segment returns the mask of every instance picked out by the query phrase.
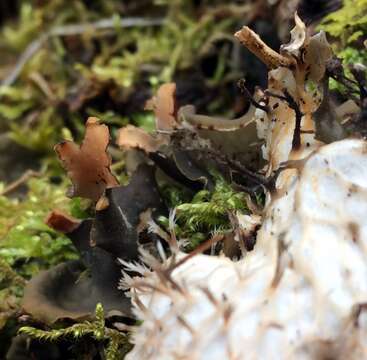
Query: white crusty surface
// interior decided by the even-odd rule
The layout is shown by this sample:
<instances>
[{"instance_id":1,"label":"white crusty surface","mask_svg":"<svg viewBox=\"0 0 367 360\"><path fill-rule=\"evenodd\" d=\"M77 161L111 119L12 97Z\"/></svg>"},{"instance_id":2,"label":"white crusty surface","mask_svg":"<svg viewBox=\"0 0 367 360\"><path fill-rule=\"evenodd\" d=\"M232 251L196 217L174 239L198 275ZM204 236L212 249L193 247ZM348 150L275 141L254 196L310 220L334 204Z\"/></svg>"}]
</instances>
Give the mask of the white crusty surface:
<instances>
[{"instance_id":1,"label":"white crusty surface","mask_svg":"<svg viewBox=\"0 0 367 360\"><path fill-rule=\"evenodd\" d=\"M154 359L164 360L177 359L219 359L367 359L367 204L367 143L361 140L343 140L320 148L310 155L300 168L284 170L277 182L277 192L268 203L262 226L259 232L255 249L242 260L236 263L226 258L201 255L194 257L173 271L172 278L179 288L157 276L157 272L143 271L143 278L124 278L125 285L130 287L136 316L144 322L137 328L132 338L135 347L127 356L127 360Z\"/></svg>"}]
</instances>

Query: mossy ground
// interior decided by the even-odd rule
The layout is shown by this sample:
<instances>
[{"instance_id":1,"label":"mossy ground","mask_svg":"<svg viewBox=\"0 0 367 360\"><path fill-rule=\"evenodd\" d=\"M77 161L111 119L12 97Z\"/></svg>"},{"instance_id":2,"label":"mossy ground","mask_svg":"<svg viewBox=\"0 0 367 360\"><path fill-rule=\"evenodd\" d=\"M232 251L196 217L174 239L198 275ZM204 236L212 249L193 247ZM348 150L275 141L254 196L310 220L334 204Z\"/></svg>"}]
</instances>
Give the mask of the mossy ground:
<instances>
[{"instance_id":1,"label":"mossy ground","mask_svg":"<svg viewBox=\"0 0 367 360\"><path fill-rule=\"evenodd\" d=\"M121 2L110 0L93 2L78 0L67 2L59 0L33 2L23 0L15 2L17 6L4 6L0 34L0 78L6 82L0 88L0 131L3 137L27 150L39 164L38 174L13 191L7 191L8 183L19 177L19 171L12 173L12 166L5 170L0 187L0 214L0 334L0 342L8 342L16 327L15 321L24 284L32 276L41 270L77 256L70 241L45 225L44 219L53 208L61 209L79 218L88 217L88 204L80 199L69 200L65 195L68 184L52 150L55 144L65 138L81 140L86 116L98 116L111 127L113 136L118 128L130 122L151 131L154 120L152 115L143 111L144 102L161 83L176 80L183 91L182 98L209 113L236 114L237 109L233 110L234 80L245 76L243 69L233 62L233 40L229 40L248 10L240 7L235 11L223 1L202 1L199 8L195 1L143 1L141 7L134 1ZM169 188L164 191L167 203L177 207L177 234L193 239L188 248L192 249L211 233L229 229L228 211L247 211L242 193L236 193L222 178L218 177L213 193L203 190L193 196L178 188ZM319 26L328 33L337 53L346 65L360 62L366 65L367 53L365 39L367 28L367 0L345 0L345 7L323 19ZM94 22L109 18L110 26L102 31L87 28L70 36L57 36L50 33L56 28L61 32L69 25ZM34 40L43 42L38 50L23 64L19 73L10 80L15 64ZM160 26L121 27L120 20L127 18L143 18L159 18ZM127 179L125 165L118 152L113 152L113 158L117 161L114 170L121 179ZM333 87L342 94L346 90L335 83ZM9 343L0 345L2 358ZM11 156L3 150L0 156L5 158ZM37 337L44 337L46 333L31 333ZM167 219L161 219L161 225L167 225Z\"/></svg>"}]
</instances>

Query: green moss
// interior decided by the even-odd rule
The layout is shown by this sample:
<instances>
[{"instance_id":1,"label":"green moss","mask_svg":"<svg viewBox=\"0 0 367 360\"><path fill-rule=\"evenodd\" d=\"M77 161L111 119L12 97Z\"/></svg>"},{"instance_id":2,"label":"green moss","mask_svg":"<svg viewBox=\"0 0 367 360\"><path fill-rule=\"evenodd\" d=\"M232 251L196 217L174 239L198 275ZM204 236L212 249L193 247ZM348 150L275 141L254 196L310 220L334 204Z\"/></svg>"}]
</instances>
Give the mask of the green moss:
<instances>
[{"instance_id":1,"label":"green moss","mask_svg":"<svg viewBox=\"0 0 367 360\"><path fill-rule=\"evenodd\" d=\"M245 193L234 191L229 183L227 183L220 175L215 174L216 183L213 191L202 190L195 194L191 200L188 200L188 194L183 190L176 188L166 189L166 198L171 207L175 207L176 211L176 231L179 238L187 238L191 242L187 249L193 249L209 236L208 234L227 231L232 228L228 216L228 212L235 212L248 213L249 211L246 204ZM160 220L165 227L168 227L168 219L163 217Z\"/></svg>"},{"instance_id":2,"label":"green moss","mask_svg":"<svg viewBox=\"0 0 367 360\"><path fill-rule=\"evenodd\" d=\"M338 52L338 57L342 59L342 62L344 66L345 71L345 75L349 78L353 78L348 66L358 63L362 64L367 65L367 49L363 49L359 50L353 47L346 47L346 48ZM346 91L345 87L341 84L337 82L333 79L330 79L330 89L334 90L335 89L342 93ZM355 91L358 92L358 88L355 84Z\"/></svg>"},{"instance_id":3,"label":"green moss","mask_svg":"<svg viewBox=\"0 0 367 360\"><path fill-rule=\"evenodd\" d=\"M22 69L20 76L14 85L0 88L0 119L3 127L11 133L11 137L19 144L32 150L42 153L49 153L56 142L60 141L60 134L64 126L76 122L73 126L73 131L81 129L78 125L85 121L85 114L68 114L67 105L60 105L67 95L69 89L75 85L78 75L74 68L75 60L70 55L63 42L58 38L52 38L43 45L29 60ZM11 54L14 58L10 64L6 64L5 76L14 65L15 61L32 41L47 33L51 26L55 27L70 23L79 23L98 20L101 16L110 17L120 7L114 2L95 1L92 7L87 8L83 1L79 0L72 1L66 7L64 1L54 0L40 3L37 7L32 1L22 1L18 20L4 26L0 34L0 45L4 53ZM90 48L90 39L81 39L82 47ZM65 117L69 117L69 121L65 122Z\"/></svg>"},{"instance_id":4,"label":"green moss","mask_svg":"<svg viewBox=\"0 0 367 360\"><path fill-rule=\"evenodd\" d=\"M36 9L29 3L23 3L20 9L19 19L19 23L17 25L9 26L4 27L2 34L5 41L9 46L15 50L20 50L26 47L31 40L38 35L38 33L43 23L42 18L42 12Z\"/></svg>"},{"instance_id":5,"label":"green moss","mask_svg":"<svg viewBox=\"0 0 367 360\"><path fill-rule=\"evenodd\" d=\"M17 271L22 275L29 278L41 269L44 269L63 261L77 258L76 252L70 240L63 235L54 231L47 226L44 221L49 212L55 208L69 212L74 215L83 216L84 212L80 199L70 200L65 197L66 184L52 185L46 177L41 179L32 179L28 181L29 192L24 200L14 199L4 196L0 196L0 257L9 264L16 267Z\"/></svg>"},{"instance_id":6,"label":"green moss","mask_svg":"<svg viewBox=\"0 0 367 360\"><path fill-rule=\"evenodd\" d=\"M229 184L222 179L218 179L214 191L211 193L206 190L199 191L194 197L190 203L185 203L177 206L176 211L178 222L184 224L190 231L194 232L199 230L208 228L212 230L226 228L228 224L228 219L227 215L229 211L246 211L247 209L244 195L246 194L233 191Z\"/></svg>"},{"instance_id":7,"label":"green moss","mask_svg":"<svg viewBox=\"0 0 367 360\"><path fill-rule=\"evenodd\" d=\"M41 178L35 178L28 181L27 185L29 189L26 196L22 199L0 195L0 330L4 327L13 317L19 309L25 282L40 271L64 261L78 258L77 252L71 242L65 235L56 232L45 224L45 219L49 212L55 208L65 211L78 218L84 218L88 216L87 205L81 198L69 199L65 197L66 182L59 184L52 184L48 178L45 176ZM4 184L0 183L1 192Z\"/></svg>"},{"instance_id":8,"label":"green moss","mask_svg":"<svg viewBox=\"0 0 367 360\"><path fill-rule=\"evenodd\" d=\"M349 66L356 63L361 63L367 66L367 50L363 44L359 43L366 38L367 30L367 0L344 0L343 7L339 10L328 15L321 23L318 28L323 30L328 33L329 36L333 37L332 45L337 56L342 59L346 76L351 78L351 73L349 70ZM330 88L335 89L342 93L346 92L344 86L331 79L330 82Z\"/></svg>"},{"instance_id":9,"label":"green moss","mask_svg":"<svg viewBox=\"0 0 367 360\"><path fill-rule=\"evenodd\" d=\"M5 260L0 258L0 330L6 325L8 320L13 316L20 306L20 300L23 294L23 289L26 283L26 280L12 269L12 268Z\"/></svg>"},{"instance_id":10,"label":"green moss","mask_svg":"<svg viewBox=\"0 0 367 360\"><path fill-rule=\"evenodd\" d=\"M15 86L9 87L2 86L4 87L0 87L0 98L2 99L2 103L0 105L0 116L7 120L14 120L18 118L23 115L26 111L30 110L34 104L34 100L32 96L32 92L27 88Z\"/></svg>"},{"instance_id":11,"label":"green moss","mask_svg":"<svg viewBox=\"0 0 367 360\"><path fill-rule=\"evenodd\" d=\"M203 53L203 48L208 48L208 43L218 35L226 32L233 26L235 19L217 22L214 15L208 15L196 20L187 10L183 3L174 11L169 11L164 24L160 29L133 29L124 31L124 37L117 40L118 45L112 55L106 48L90 67L78 64L77 69L82 72L84 76L102 81L113 80L119 87L128 88L135 85L141 78L142 72L146 71L151 72L156 85L166 82L171 81L177 70L187 69L195 65ZM223 62L218 62L219 71L215 72L214 80L220 78L220 68L223 68Z\"/></svg>"},{"instance_id":12,"label":"green moss","mask_svg":"<svg viewBox=\"0 0 367 360\"><path fill-rule=\"evenodd\" d=\"M203 0L200 12L193 11L193 1L151 1L145 13L165 20L161 27L122 29L117 26L108 36L87 33L73 37L51 37L25 65L13 86L0 88L0 120L2 129L11 133L11 138L23 146L52 157L44 157L43 163L55 168L55 157L52 151L53 145L63 138L78 138L84 131L83 123L88 115L97 116L112 127L112 135L121 126L132 123L151 132L154 128L153 114L124 112L123 105L132 94L148 88L155 89L162 83L174 79L176 75L200 67L201 59L209 53L211 45L219 39L230 39L242 15L218 18L213 10L218 2ZM79 198L71 200L65 197L66 181L54 185L47 177L28 181L29 192L22 200L0 195L0 330L18 310L25 282L38 272L65 260L74 259L77 255L69 239L46 226L43 220L54 207L63 210L78 218L88 217L87 205ZM89 2L74 0L65 5L65 0L41 1L37 2L22 0L19 18L4 26L0 34L0 46L8 61L0 60L0 77L4 77L31 42L54 27L75 23L84 23L111 17L116 21L125 16L121 2L101 0ZM165 187L164 196L169 208L176 208L176 231L179 238L190 239L186 250L192 250L214 233L231 230L228 212L248 213L244 193L234 191L229 183L215 174L216 183L213 191L202 190L195 195L178 187ZM345 0L343 8L325 18L320 26L332 39L334 49L345 65L366 61L367 51L361 44L367 29L367 0ZM45 341L54 341L66 337L75 340L90 335L106 346L106 359L119 358L130 346L125 335L105 326L102 306L96 308L96 321L80 323L67 328L56 328L46 331L33 328L22 328L24 333ZM231 59L226 49L222 49L211 72L204 80L208 88L215 87L218 94L221 84L232 68ZM78 95L86 98L76 110L69 110L70 103L79 101ZM221 99L208 105L210 111L216 112L222 103ZM162 217L160 223L168 229L168 218ZM260 205L265 201L262 194L256 199ZM113 166L114 170L124 165L122 161ZM120 176L122 184L128 181L124 174ZM334 83L334 87L343 92L341 85ZM5 185L0 183L0 192Z\"/></svg>"},{"instance_id":13,"label":"green moss","mask_svg":"<svg viewBox=\"0 0 367 360\"><path fill-rule=\"evenodd\" d=\"M95 320L91 322L87 321L75 324L66 328L57 328L47 331L28 326L20 328L19 332L44 342L53 342L63 338L69 338L77 341L86 336L90 335L102 344L107 341L107 345L105 348L105 360L114 360L123 359L124 355L131 349L131 345L129 344L127 335L114 329L106 327L103 308L101 304L97 304L95 314Z\"/></svg>"},{"instance_id":14,"label":"green moss","mask_svg":"<svg viewBox=\"0 0 367 360\"><path fill-rule=\"evenodd\" d=\"M11 86L0 89L0 119L3 128L10 132L13 139L19 144L40 153L48 154L55 143L61 140L60 134L63 128L68 127L78 139L82 133L81 127L87 115L99 115L104 122L118 128L129 122L141 122L133 118L135 114L122 114L112 107L107 108L99 101L92 104L85 100L81 100L81 104L77 111L71 109L68 102L78 101L77 97L87 98L91 92L91 98L99 96L107 86L109 90L104 103L117 104L116 108L120 108L122 102L127 101L134 91L140 91L142 84L151 84L153 88L173 79L176 74L195 67L203 56L210 51L213 42L232 33L238 20L235 16L218 20L214 11L199 13L193 9L193 1L151 2L147 5L155 18L165 19L160 27L135 27L122 29L117 26L111 32L109 36L92 34L87 31L74 37L50 37L24 66L16 82ZM69 24L81 24L107 18L113 18L116 22L125 17L123 4L113 1L94 0L87 8L83 0L75 0L66 6L64 1L56 0L41 2L37 5L30 1L22 0L19 18L5 25L0 33L0 48L10 57L10 61L0 62L0 77L5 77L26 48L31 42L46 34L52 28ZM219 84L224 77L225 69L231 68L228 52L222 52L219 56L217 67L207 81L208 86ZM91 89L82 87L86 84L92 84Z\"/></svg>"},{"instance_id":15,"label":"green moss","mask_svg":"<svg viewBox=\"0 0 367 360\"><path fill-rule=\"evenodd\" d=\"M355 41L360 37L366 34L367 28L367 20L366 16L367 12L367 0L343 0L343 7L339 10L330 14L324 18L319 27L332 36L338 39L342 44L344 46Z\"/></svg>"}]
</instances>

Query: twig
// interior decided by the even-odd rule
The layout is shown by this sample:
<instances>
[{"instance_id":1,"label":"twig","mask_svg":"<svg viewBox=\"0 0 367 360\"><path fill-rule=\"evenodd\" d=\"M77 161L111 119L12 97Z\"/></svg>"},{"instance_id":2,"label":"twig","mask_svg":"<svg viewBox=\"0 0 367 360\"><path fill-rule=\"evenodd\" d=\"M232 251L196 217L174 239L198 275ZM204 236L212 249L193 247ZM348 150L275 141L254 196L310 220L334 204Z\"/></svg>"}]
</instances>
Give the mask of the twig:
<instances>
[{"instance_id":1,"label":"twig","mask_svg":"<svg viewBox=\"0 0 367 360\"><path fill-rule=\"evenodd\" d=\"M250 170L244 165L240 162L238 160L232 159L228 156L223 154L215 149L211 149L208 153L212 158L220 161L223 163L228 165L230 169L235 171L239 173L244 176L248 180L249 180L258 186L264 186L266 189L268 184L268 179L261 175L254 172Z\"/></svg>"},{"instance_id":2,"label":"twig","mask_svg":"<svg viewBox=\"0 0 367 360\"><path fill-rule=\"evenodd\" d=\"M14 83L21 72L26 63L30 60L37 51L41 48L48 38L48 34L43 34L37 39L29 44L18 60L14 68L5 79L1 80L0 86L10 86Z\"/></svg>"},{"instance_id":3,"label":"twig","mask_svg":"<svg viewBox=\"0 0 367 360\"><path fill-rule=\"evenodd\" d=\"M288 67L295 66L296 61L292 58L284 56L275 51L262 41L260 37L252 30L248 27L244 26L241 30L235 33L235 37L250 51L264 63L267 67L271 69L276 68L280 66Z\"/></svg>"},{"instance_id":4,"label":"twig","mask_svg":"<svg viewBox=\"0 0 367 360\"><path fill-rule=\"evenodd\" d=\"M6 77L1 81L0 86L11 86L17 79L26 63L29 61L50 38L60 36L66 36L79 35L88 32L92 35L96 35L98 31L105 30L111 30L118 27L121 28L140 27L159 26L163 24L164 20L160 18L154 19L137 18L127 18L116 21L114 18L104 19L92 23L82 24L73 24L56 27L43 34L29 44L18 60L14 68L7 77Z\"/></svg>"},{"instance_id":5,"label":"twig","mask_svg":"<svg viewBox=\"0 0 367 360\"><path fill-rule=\"evenodd\" d=\"M367 71L366 73L367 68L364 65L360 64L354 64L354 66L350 66L350 70L354 78L358 85L360 94L360 102L362 103L365 98L367 98Z\"/></svg>"},{"instance_id":6,"label":"twig","mask_svg":"<svg viewBox=\"0 0 367 360\"><path fill-rule=\"evenodd\" d=\"M140 27L155 26L159 26L164 23L164 19L160 18L152 19L143 18L135 17L137 18L130 17L132 18L128 18L117 20L117 22L115 18L103 19L92 23L82 24L73 24L61 26L55 28L50 31L50 36L64 36L79 35L84 33L88 31L109 30L120 27L121 28Z\"/></svg>"},{"instance_id":7,"label":"twig","mask_svg":"<svg viewBox=\"0 0 367 360\"><path fill-rule=\"evenodd\" d=\"M207 240L198 246L191 252L176 263L175 263L170 267L166 270L170 275L174 269L175 269L184 263L191 258L195 256L200 253L202 253L208 249L213 245L220 241L224 238L223 234L217 234Z\"/></svg>"},{"instance_id":8,"label":"twig","mask_svg":"<svg viewBox=\"0 0 367 360\"><path fill-rule=\"evenodd\" d=\"M57 99L56 95L54 94L49 85L43 76L38 72L32 72L29 77L39 88L46 96L52 103L55 103Z\"/></svg>"},{"instance_id":9,"label":"twig","mask_svg":"<svg viewBox=\"0 0 367 360\"><path fill-rule=\"evenodd\" d=\"M227 156L226 155L225 159L229 166L233 169L244 175L247 178L257 185L263 186L267 187L268 180L264 177L261 175L255 173L246 168L243 164L236 160L232 159Z\"/></svg>"},{"instance_id":10,"label":"twig","mask_svg":"<svg viewBox=\"0 0 367 360\"><path fill-rule=\"evenodd\" d=\"M252 96L250 92L247 88L245 84L245 79L240 79L239 81L238 79L237 85L241 91L251 103L255 107L260 109L267 113L268 113L269 109L268 106L258 103Z\"/></svg>"},{"instance_id":11,"label":"twig","mask_svg":"<svg viewBox=\"0 0 367 360\"><path fill-rule=\"evenodd\" d=\"M6 195L12 192L31 178L34 177L38 177L42 175L38 172L31 170L27 170L22 176L13 182L8 185L8 186L4 188L2 192L0 192L0 196Z\"/></svg>"},{"instance_id":12,"label":"twig","mask_svg":"<svg viewBox=\"0 0 367 360\"><path fill-rule=\"evenodd\" d=\"M349 98L353 100L358 104L359 100L354 94L358 93L358 89L359 85L358 82L345 76L344 70L341 59L334 57L326 63L326 75L343 85L346 89Z\"/></svg>"}]
</instances>

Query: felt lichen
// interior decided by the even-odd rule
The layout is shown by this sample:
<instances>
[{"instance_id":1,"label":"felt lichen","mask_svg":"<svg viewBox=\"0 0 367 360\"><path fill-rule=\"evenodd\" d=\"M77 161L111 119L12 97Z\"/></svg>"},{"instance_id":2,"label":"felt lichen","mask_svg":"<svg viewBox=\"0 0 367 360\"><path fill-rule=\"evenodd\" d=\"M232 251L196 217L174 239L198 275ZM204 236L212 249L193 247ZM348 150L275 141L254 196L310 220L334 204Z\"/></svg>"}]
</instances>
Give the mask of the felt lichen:
<instances>
[{"instance_id":1,"label":"felt lichen","mask_svg":"<svg viewBox=\"0 0 367 360\"><path fill-rule=\"evenodd\" d=\"M86 130L84 140L80 146L71 141L65 141L56 145L55 149L73 184L70 193L71 197L81 196L96 201L104 194L106 188L110 188L118 185L118 181L111 172L110 168L111 162L111 158L106 152L110 140L107 126L99 124L98 119L90 117L86 123Z\"/></svg>"},{"instance_id":2,"label":"felt lichen","mask_svg":"<svg viewBox=\"0 0 367 360\"><path fill-rule=\"evenodd\" d=\"M135 345L127 359L192 359L293 358L314 359L328 356L344 358L361 359L366 357L366 338L367 328L364 313L367 296L366 237L363 214L366 207L366 141L361 139L331 140L329 146L316 139L316 121L325 121L325 113L334 109L327 107L322 118L314 116L322 101L306 84L306 79L311 79L317 86L321 85L325 76L326 64L333 55L323 33L310 36L301 20L296 14L290 42L282 46L280 55L265 46L255 34L245 27L235 35L269 67L268 89L263 90L260 104L255 113L259 138L264 138L263 156L267 161L266 178L275 179L270 191L265 191L266 199L254 249L237 262L220 256L197 255L195 251L187 255L171 246L172 256L167 258L161 249L161 263L142 251L142 259L148 267L123 262L126 271L136 271L140 276L133 277L125 272L121 282L121 288L130 290L135 313L144 323L133 332L132 341ZM335 207L335 200L343 205L342 209ZM192 210L193 203L183 209ZM328 101L324 86L324 101ZM244 224L248 220L241 216Z\"/></svg>"}]
</instances>

